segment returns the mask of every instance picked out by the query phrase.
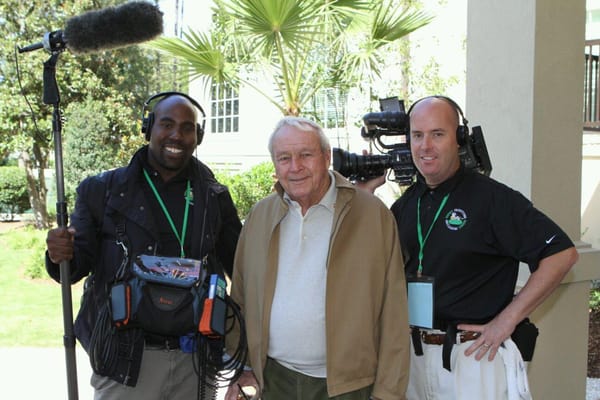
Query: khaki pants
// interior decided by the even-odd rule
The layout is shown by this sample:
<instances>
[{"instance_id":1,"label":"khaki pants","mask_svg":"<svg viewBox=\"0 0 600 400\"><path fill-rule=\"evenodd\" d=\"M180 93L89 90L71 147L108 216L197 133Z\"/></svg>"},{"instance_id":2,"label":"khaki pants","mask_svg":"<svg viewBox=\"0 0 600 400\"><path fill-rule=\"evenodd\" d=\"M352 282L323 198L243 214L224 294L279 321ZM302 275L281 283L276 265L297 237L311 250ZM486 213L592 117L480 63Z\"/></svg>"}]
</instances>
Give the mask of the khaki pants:
<instances>
[{"instance_id":1,"label":"khaki pants","mask_svg":"<svg viewBox=\"0 0 600 400\"><path fill-rule=\"evenodd\" d=\"M195 354L183 352L179 350L157 350L145 348L143 355L140 373L136 387L131 387L120 384L108 378L92 374L91 383L95 390L94 400L172 400L213 399L214 391L207 387L205 396L198 397L198 377L194 371L193 358Z\"/></svg>"},{"instance_id":2,"label":"khaki pants","mask_svg":"<svg viewBox=\"0 0 600 400\"><path fill-rule=\"evenodd\" d=\"M373 386L369 386L358 390L333 397L328 397L326 379L311 377L291 370L269 358L267 361L264 371L265 387L261 399L264 400L369 400Z\"/></svg>"}]
</instances>

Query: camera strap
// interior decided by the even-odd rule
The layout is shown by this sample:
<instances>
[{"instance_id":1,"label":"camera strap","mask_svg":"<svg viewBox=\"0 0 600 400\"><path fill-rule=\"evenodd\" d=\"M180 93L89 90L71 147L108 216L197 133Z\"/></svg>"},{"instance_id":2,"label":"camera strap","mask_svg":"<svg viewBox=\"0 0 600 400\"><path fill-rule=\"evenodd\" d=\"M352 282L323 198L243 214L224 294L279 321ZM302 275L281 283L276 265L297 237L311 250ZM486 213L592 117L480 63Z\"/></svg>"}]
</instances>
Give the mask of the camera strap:
<instances>
[{"instance_id":1,"label":"camera strap","mask_svg":"<svg viewBox=\"0 0 600 400\"><path fill-rule=\"evenodd\" d=\"M117 271L115 278L116 281L120 281L124 279L129 263L129 243L127 237L125 233L125 218L120 214L117 215L117 220L115 225L116 243L118 245L122 248L123 252L123 258L121 263Z\"/></svg>"}]
</instances>

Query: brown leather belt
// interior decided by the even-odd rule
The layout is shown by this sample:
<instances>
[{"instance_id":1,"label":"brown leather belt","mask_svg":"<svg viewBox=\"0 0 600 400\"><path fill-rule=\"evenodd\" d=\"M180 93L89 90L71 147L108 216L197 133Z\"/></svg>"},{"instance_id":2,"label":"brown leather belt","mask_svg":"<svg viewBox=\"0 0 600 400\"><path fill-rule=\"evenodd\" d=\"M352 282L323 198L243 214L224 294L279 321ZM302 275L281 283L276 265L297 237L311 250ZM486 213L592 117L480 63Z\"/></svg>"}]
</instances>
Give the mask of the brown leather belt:
<instances>
[{"instance_id":1,"label":"brown leather belt","mask_svg":"<svg viewBox=\"0 0 600 400\"><path fill-rule=\"evenodd\" d=\"M445 333L432 333L422 330L420 332L420 336L423 343L433 345L443 345L446 335ZM463 343L467 341L471 341L476 339L480 336L479 332L468 331L464 331L459 333L458 337L459 343Z\"/></svg>"}]
</instances>

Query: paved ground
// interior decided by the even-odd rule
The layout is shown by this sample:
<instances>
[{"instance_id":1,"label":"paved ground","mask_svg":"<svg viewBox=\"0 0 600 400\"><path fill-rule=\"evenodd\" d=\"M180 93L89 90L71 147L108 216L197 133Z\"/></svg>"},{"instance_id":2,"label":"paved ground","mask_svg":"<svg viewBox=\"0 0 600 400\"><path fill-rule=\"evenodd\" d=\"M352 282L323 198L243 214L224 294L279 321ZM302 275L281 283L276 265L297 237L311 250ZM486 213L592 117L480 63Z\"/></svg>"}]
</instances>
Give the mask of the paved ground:
<instances>
[{"instance_id":1,"label":"paved ground","mask_svg":"<svg viewBox=\"0 0 600 400\"><path fill-rule=\"evenodd\" d=\"M24 221L4 221L0 219L0 233L3 233L9 230L19 228L25 225L27 223Z\"/></svg>"},{"instance_id":2,"label":"paved ground","mask_svg":"<svg viewBox=\"0 0 600 400\"><path fill-rule=\"evenodd\" d=\"M9 400L16 399L31 399L64 400L68 398L65 353L63 348L0 348L0 382L0 398ZM91 369L85 352L77 350L76 355L79 399L93 399L93 393L89 384L89 378L91 374Z\"/></svg>"},{"instance_id":3,"label":"paved ground","mask_svg":"<svg viewBox=\"0 0 600 400\"><path fill-rule=\"evenodd\" d=\"M600 398L600 379L587 378L587 383L586 400L599 400Z\"/></svg>"}]
</instances>

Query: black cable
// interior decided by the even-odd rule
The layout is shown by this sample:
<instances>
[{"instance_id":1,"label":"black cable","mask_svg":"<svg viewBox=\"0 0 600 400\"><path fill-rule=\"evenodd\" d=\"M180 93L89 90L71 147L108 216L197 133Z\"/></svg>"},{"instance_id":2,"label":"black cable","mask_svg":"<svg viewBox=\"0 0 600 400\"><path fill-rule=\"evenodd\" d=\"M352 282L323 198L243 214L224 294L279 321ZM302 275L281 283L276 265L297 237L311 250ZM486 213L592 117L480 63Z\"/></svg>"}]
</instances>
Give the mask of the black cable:
<instances>
[{"instance_id":1,"label":"black cable","mask_svg":"<svg viewBox=\"0 0 600 400\"><path fill-rule=\"evenodd\" d=\"M229 370L233 371L233 375L228 379L231 381L237 381L244 371L244 368L246 364L248 353L248 347L246 337L246 332L245 321L242 315L239 306L228 296L226 296L227 309L232 311L232 315L228 315L227 319L231 321L231 322L226 334L232 331L234 324L239 324L239 333L238 342L230 359L224 361L223 366L223 370Z\"/></svg>"},{"instance_id":2,"label":"black cable","mask_svg":"<svg viewBox=\"0 0 600 400\"><path fill-rule=\"evenodd\" d=\"M196 342L197 346L196 351L197 364L193 363L198 377L198 400L214 400L216 397L216 392L219 386L216 383L216 378L214 382L212 377L216 377L217 373L214 369L215 365L211 361L211 357L215 355L212 352L212 347L209 343L209 339L200 334L196 334ZM210 391L210 398L208 395L207 391Z\"/></svg>"},{"instance_id":3,"label":"black cable","mask_svg":"<svg viewBox=\"0 0 600 400\"><path fill-rule=\"evenodd\" d=\"M22 83L20 70L18 58L18 54L19 54L17 45L15 45L15 61L17 81L22 95L26 102L31 113L32 118L35 130L35 135L37 136L38 140L42 142L49 143L51 139L41 134L40 130L37 124L37 120L33 109L31 104L28 99L23 88Z\"/></svg>"},{"instance_id":4,"label":"black cable","mask_svg":"<svg viewBox=\"0 0 600 400\"><path fill-rule=\"evenodd\" d=\"M244 320L242 316L238 305L227 295L225 299L227 306L227 318L230 322L230 327L226 330L225 335L231 332L235 323L239 323L239 340L232 355L226 359L224 357L224 340L225 336L221 337L220 336L210 337L197 333L195 337L196 343L196 353L193 359L194 370L198 377L198 393L199 399L207 399L207 390L212 390L211 395L213 399L218 389L228 387L230 383L237 381L243 372L245 367L248 353Z\"/></svg>"},{"instance_id":5,"label":"black cable","mask_svg":"<svg viewBox=\"0 0 600 400\"><path fill-rule=\"evenodd\" d=\"M91 335L89 353L90 362L94 373L103 376L109 376L114 370L116 366L118 350L118 340L110 315L109 303L106 301L99 311L94 328Z\"/></svg>"},{"instance_id":6,"label":"black cable","mask_svg":"<svg viewBox=\"0 0 600 400\"><path fill-rule=\"evenodd\" d=\"M89 357L92 368L95 373L102 376L112 376L117 368L119 357L124 355L119 352L130 353L136 342L142 338L143 334L143 330L135 328L118 329L113 323L110 304L110 300L107 300L99 311L94 328L92 332L89 349Z\"/></svg>"}]
</instances>

